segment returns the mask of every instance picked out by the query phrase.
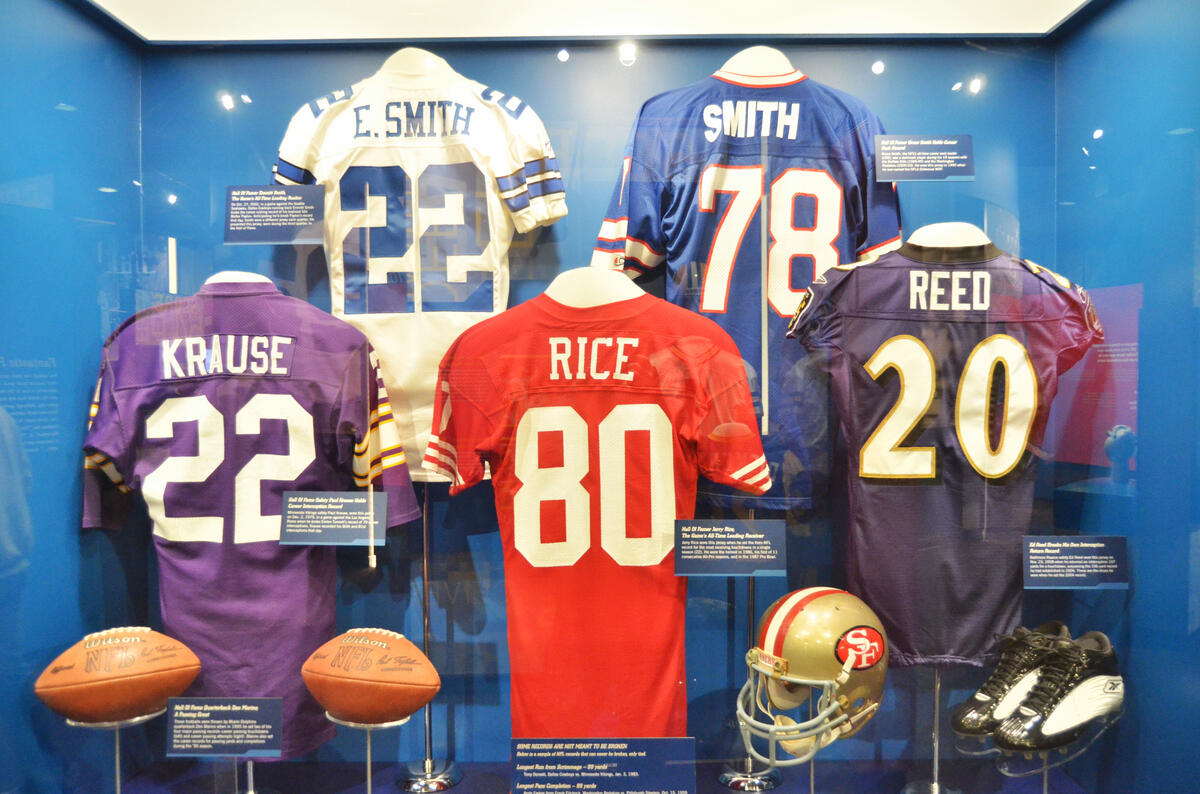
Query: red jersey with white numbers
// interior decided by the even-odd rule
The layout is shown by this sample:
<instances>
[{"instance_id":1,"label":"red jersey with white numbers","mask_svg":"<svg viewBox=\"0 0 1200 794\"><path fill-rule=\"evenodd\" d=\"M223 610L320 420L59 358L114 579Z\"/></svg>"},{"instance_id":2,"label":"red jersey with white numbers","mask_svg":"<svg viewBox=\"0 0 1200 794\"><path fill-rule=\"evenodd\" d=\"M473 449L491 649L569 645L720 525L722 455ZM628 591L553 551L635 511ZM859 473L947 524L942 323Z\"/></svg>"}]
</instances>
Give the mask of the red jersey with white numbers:
<instances>
[{"instance_id":1,"label":"red jersey with white numbers","mask_svg":"<svg viewBox=\"0 0 1200 794\"><path fill-rule=\"evenodd\" d=\"M698 474L758 495L771 487L742 360L729 336L710 321L649 295L586 309L569 308L543 295L468 329L441 361L433 433L423 465L453 479L452 494L479 482L490 467L504 547L514 737L683 736L686 731L686 681L684 661L685 579L674 575L674 519L693 517Z\"/></svg>"}]
</instances>

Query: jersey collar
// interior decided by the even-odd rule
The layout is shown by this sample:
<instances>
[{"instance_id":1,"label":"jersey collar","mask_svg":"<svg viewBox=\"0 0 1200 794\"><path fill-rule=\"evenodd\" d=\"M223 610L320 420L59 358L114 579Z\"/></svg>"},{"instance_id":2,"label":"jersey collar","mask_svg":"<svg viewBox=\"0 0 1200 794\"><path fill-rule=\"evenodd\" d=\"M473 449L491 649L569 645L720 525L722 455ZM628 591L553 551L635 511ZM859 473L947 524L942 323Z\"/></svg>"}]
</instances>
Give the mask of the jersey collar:
<instances>
[{"instance_id":1,"label":"jersey collar","mask_svg":"<svg viewBox=\"0 0 1200 794\"><path fill-rule=\"evenodd\" d=\"M991 242L985 245L950 247L941 247L921 246L906 242L897 250L899 254L913 261L929 264L945 264L968 263L987 261L1003 255L1004 251Z\"/></svg>"},{"instance_id":2,"label":"jersey collar","mask_svg":"<svg viewBox=\"0 0 1200 794\"><path fill-rule=\"evenodd\" d=\"M557 319L577 322L608 321L617 320L638 315L647 310L646 304L656 299L648 293L627 299L585 308L567 306L542 293L531 300L541 310Z\"/></svg>"},{"instance_id":3,"label":"jersey collar","mask_svg":"<svg viewBox=\"0 0 1200 794\"><path fill-rule=\"evenodd\" d=\"M733 85L756 88L763 87L781 87L795 84L806 80L808 76L797 70L781 74L769 75L753 75L720 70L712 74L714 78Z\"/></svg>"}]
</instances>

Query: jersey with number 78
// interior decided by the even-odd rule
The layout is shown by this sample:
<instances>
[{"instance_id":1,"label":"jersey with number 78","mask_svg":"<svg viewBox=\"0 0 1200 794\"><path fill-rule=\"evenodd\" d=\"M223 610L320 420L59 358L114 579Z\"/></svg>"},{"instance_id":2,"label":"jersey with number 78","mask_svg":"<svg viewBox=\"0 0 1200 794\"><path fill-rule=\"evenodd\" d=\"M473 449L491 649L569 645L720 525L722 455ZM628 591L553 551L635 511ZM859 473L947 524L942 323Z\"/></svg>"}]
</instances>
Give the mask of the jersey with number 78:
<instances>
[{"instance_id":1,"label":"jersey with number 78","mask_svg":"<svg viewBox=\"0 0 1200 794\"><path fill-rule=\"evenodd\" d=\"M746 363L762 422L764 445L776 484L767 496L748 504L770 509L807 506L814 477L824 476L825 394L814 383L803 352L783 339L787 323L812 280L831 267L899 243L899 206L892 184L874 182L874 135L884 132L880 120L859 100L798 73L758 77L721 71L697 83L655 97L644 103L632 129L620 175L593 254L592 265L623 268L632 275L666 267L667 299L713 319L732 336Z\"/></svg>"},{"instance_id":2,"label":"jersey with number 78","mask_svg":"<svg viewBox=\"0 0 1200 794\"><path fill-rule=\"evenodd\" d=\"M490 466L504 551L513 726L514 737L685 736L687 707L684 662L684 612L687 578L674 576L674 520L693 517L698 473L756 495L766 491L771 484L740 359L729 337L711 322L650 295L584 309L567 308L544 294L468 329L452 346L441 364L434 430L423 464L453 479L452 495L480 481Z\"/></svg>"},{"instance_id":3,"label":"jersey with number 78","mask_svg":"<svg viewBox=\"0 0 1200 794\"><path fill-rule=\"evenodd\" d=\"M568 213L558 163L541 119L525 102L457 74L441 59L429 55L432 65L426 74L415 75L384 68L367 79L304 105L294 114L281 144L273 178L282 185L320 184L325 186L324 239L330 279L332 312L364 331L379 354L402 443L406 449L423 449L429 435L437 364L452 340L468 326L507 308L509 288L508 249L514 234L552 223ZM414 459L409 466L414 479L429 478Z\"/></svg>"}]
</instances>

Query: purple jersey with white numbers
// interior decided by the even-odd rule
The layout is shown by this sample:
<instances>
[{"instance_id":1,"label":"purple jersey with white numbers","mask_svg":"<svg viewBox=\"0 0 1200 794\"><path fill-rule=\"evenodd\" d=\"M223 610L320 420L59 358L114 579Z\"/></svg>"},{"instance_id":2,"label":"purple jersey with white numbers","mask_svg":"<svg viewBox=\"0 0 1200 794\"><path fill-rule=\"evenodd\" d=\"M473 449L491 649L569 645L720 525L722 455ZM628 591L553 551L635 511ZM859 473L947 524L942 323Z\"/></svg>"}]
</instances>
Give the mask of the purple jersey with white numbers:
<instances>
[{"instance_id":1,"label":"purple jersey with white numbers","mask_svg":"<svg viewBox=\"0 0 1200 794\"><path fill-rule=\"evenodd\" d=\"M789 332L823 360L830 374L848 454L850 528L847 549L847 588L872 606L886 625L892 664L983 664L995 633L1011 633L1019 624L1022 592L1021 537L1030 530L1036 457L1060 374L1075 364L1103 335L1086 292L1059 275L988 246L945 249L907 245L870 263L834 268L823 275L798 311Z\"/></svg>"},{"instance_id":2,"label":"purple jersey with white numbers","mask_svg":"<svg viewBox=\"0 0 1200 794\"><path fill-rule=\"evenodd\" d=\"M267 282L207 284L195 295L140 312L121 325L107 341L85 446L90 487L84 505L84 526L111 527L111 517L102 514L100 481L123 491L139 490L150 514L158 559L160 604L164 631L188 645L201 660L202 670L189 696L283 697L283 757L304 753L329 738L333 729L303 685L298 671L309 654L335 633L336 562L332 547L280 546L281 505L284 491L355 490L371 479L388 488L388 525L410 521L419 513L373 353L361 332L303 302L283 295Z\"/></svg>"},{"instance_id":3,"label":"purple jersey with white numbers","mask_svg":"<svg viewBox=\"0 0 1200 794\"><path fill-rule=\"evenodd\" d=\"M874 181L874 135L884 132L880 119L857 98L819 83L798 72L762 77L721 71L697 83L652 98L640 109L591 264L621 268L632 275L666 267L666 298L711 318L731 335L742 354L762 423L763 442L775 486L758 499L727 491L709 497L720 504L732 498L749 506L771 509L808 506L813 485L827 473L826 394L820 380L814 381L801 347L784 343L786 326L812 279L832 266L899 243L899 209L893 185Z\"/></svg>"}]
</instances>

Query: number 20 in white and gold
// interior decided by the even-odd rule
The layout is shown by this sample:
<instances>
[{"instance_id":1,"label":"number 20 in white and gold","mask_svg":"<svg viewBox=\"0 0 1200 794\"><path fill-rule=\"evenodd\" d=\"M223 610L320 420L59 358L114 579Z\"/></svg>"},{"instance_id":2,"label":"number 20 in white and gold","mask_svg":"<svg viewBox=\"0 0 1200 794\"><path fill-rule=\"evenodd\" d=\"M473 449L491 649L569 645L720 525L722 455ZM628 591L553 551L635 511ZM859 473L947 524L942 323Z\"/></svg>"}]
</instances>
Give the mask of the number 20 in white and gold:
<instances>
[{"instance_id":1,"label":"number 20 in white and gold","mask_svg":"<svg viewBox=\"0 0 1200 794\"><path fill-rule=\"evenodd\" d=\"M969 354L958 383L954 412L954 424L959 445L973 470L989 480L1005 476L1019 464L1027 446L1038 406L1038 380L1027 351L1019 341L1006 334L995 334L979 342ZM890 369L897 371L900 389L895 403L861 448L859 471L863 478L926 479L937 477L937 448L930 446L902 446L904 440L911 434L929 410L937 390L937 369L933 355L923 341L911 335L897 335L883 342L863 366L876 382ZM990 436L991 402L998 366L1005 371L1000 428L995 446Z\"/></svg>"}]
</instances>

